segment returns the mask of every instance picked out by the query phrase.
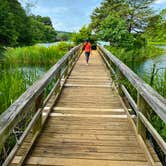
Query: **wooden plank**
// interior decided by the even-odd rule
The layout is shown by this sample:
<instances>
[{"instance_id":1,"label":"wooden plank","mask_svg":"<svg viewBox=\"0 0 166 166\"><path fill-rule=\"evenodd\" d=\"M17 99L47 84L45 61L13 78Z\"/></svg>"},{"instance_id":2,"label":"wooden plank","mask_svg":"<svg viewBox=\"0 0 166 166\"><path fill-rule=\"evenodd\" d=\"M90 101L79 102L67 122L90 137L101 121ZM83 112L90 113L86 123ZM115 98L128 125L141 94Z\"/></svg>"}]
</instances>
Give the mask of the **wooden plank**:
<instances>
[{"instance_id":1,"label":"wooden plank","mask_svg":"<svg viewBox=\"0 0 166 166\"><path fill-rule=\"evenodd\" d=\"M70 166L91 166L89 165L94 166L123 166L121 165L126 166L148 166L147 162L130 161L118 161L102 160L91 160L77 159L73 159L57 158L53 158L45 157L47 158L39 157L30 157L27 162L27 164L36 165L54 165L61 166L59 165ZM19 159L19 155L17 159L15 162L16 163L17 163Z\"/></svg>"},{"instance_id":2,"label":"wooden plank","mask_svg":"<svg viewBox=\"0 0 166 166\"><path fill-rule=\"evenodd\" d=\"M119 109L99 109L95 108L97 109L93 108L78 108L64 107L54 107L55 112L57 110L62 110L77 111L84 111L85 110L92 111L96 112L94 111L108 112L125 112L123 108Z\"/></svg>"},{"instance_id":3,"label":"wooden plank","mask_svg":"<svg viewBox=\"0 0 166 166\"><path fill-rule=\"evenodd\" d=\"M72 153L73 151L78 153L79 152L89 152L106 153L131 153L131 150L133 154L142 154L142 150L140 148L132 147L124 147L116 146L118 147L112 146L100 146L80 145L68 145L64 144L57 145L41 144L37 144L36 147L42 151L53 151L57 153L61 151L64 151L68 153ZM24 153L25 150L26 152L26 147L24 147L20 152L20 154Z\"/></svg>"},{"instance_id":4,"label":"wooden plank","mask_svg":"<svg viewBox=\"0 0 166 166\"><path fill-rule=\"evenodd\" d=\"M53 151L54 152L44 151L40 151L40 150L36 148L34 151L34 153L32 153L33 157L60 157L67 158L84 159L88 159L107 160L128 161L128 160L133 161L146 161L144 154L137 154L121 153L97 153L93 152L89 153L85 152L86 153L79 153L71 152L73 153L68 153L64 151L60 152L57 152L57 153Z\"/></svg>"},{"instance_id":5,"label":"wooden plank","mask_svg":"<svg viewBox=\"0 0 166 166\"><path fill-rule=\"evenodd\" d=\"M108 84L99 85L95 85L97 84L93 85L81 84L71 84L67 83L63 86L66 87L98 87L107 88L111 88L111 86L110 84L106 85Z\"/></svg>"},{"instance_id":6,"label":"wooden plank","mask_svg":"<svg viewBox=\"0 0 166 166\"><path fill-rule=\"evenodd\" d=\"M90 114L92 115L88 114L70 114L56 113L50 113L49 116L56 117L60 117L58 116L65 117L72 117L70 116L75 117L100 117L98 118L102 117L117 118L127 118L127 115L96 115ZM42 114L45 115L45 113Z\"/></svg>"}]
</instances>

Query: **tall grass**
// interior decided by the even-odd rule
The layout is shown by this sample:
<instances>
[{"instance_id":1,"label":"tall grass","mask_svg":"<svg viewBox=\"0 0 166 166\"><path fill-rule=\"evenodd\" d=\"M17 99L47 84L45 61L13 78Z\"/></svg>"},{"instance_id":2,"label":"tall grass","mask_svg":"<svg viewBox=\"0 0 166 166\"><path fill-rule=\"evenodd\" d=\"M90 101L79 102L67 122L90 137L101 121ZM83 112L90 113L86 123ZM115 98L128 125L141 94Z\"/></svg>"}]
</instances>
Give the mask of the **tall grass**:
<instances>
[{"instance_id":1,"label":"tall grass","mask_svg":"<svg viewBox=\"0 0 166 166\"><path fill-rule=\"evenodd\" d=\"M153 78L153 80L152 80L148 78L150 77L145 74L143 77L143 79L155 89L159 94L165 98L166 98L166 68L162 75L158 73L155 73L155 76L154 73L155 72L151 72L150 78L154 77ZM166 142L166 124L158 117L154 111L151 111L150 114L150 120L153 125L160 134L164 139Z\"/></svg>"},{"instance_id":2,"label":"tall grass","mask_svg":"<svg viewBox=\"0 0 166 166\"><path fill-rule=\"evenodd\" d=\"M29 86L33 84L35 80L37 80L42 73L41 70L39 73L39 67L33 67L36 66L41 66L45 68L45 69L56 63L71 47L72 46L64 42L62 42L55 46L48 47L48 48L41 46L20 47L14 48L8 48L4 54L4 61L2 61L6 64L2 66L6 66L4 67L0 66L0 113L1 113L9 107ZM22 67L19 66L24 66Z\"/></svg>"},{"instance_id":3,"label":"tall grass","mask_svg":"<svg viewBox=\"0 0 166 166\"><path fill-rule=\"evenodd\" d=\"M124 48L114 47L110 46L106 46L106 48L119 58L121 60L124 62L129 61L141 61L146 59L155 57L164 54L162 53L166 51L165 50L161 48L158 48L152 45L149 45L140 49L137 49L127 50Z\"/></svg>"},{"instance_id":4,"label":"tall grass","mask_svg":"<svg viewBox=\"0 0 166 166\"><path fill-rule=\"evenodd\" d=\"M5 53L5 63L10 64L28 65L42 65L55 64L70 48L72 46L66 43L59 43L59 44L55 46L51 46L47 48L43 46L32 46L24 47L10 48L9 47Z\"/></svg>"},{"instance_id":5,"label":"tall grass","mask_svg":"<svg viewBox=\"0 0 166 166\"><path fill-rule=\"evenodd\" d=\"M42 73L42 72L39 73L37 68L32 70L27 70L27 68L25 72L25 69L16 67L15 68L11 67L4 70L1 69L0 76L0 113L1 113L9 107L30 85L32 85L35 80L37 80Z\"/></svg>"}]
</instances>

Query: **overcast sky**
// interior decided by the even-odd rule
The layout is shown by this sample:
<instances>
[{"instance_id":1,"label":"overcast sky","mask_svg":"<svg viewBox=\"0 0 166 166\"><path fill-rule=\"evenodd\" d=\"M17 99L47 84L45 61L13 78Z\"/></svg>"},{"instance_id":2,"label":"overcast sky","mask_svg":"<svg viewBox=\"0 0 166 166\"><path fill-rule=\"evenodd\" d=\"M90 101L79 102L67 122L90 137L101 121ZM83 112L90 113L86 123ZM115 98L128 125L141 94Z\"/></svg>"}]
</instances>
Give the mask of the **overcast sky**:
<instances>
[{"instance_id":1,"label":"overcast sky","mask_svg":"<svg viewBox=\"0 0 166 166\"><path fill-rule=\"evenodd\" d=\"M18 0L23 3L23 2L28 1L36 2L35 5L36 6L32 8L32 13L36 15L47 16L49 16L51 19L54 26L56 30L68 31L72 32L74 31L78 31L83 25L87 25L90 21L90 15L95 7L100 6L100 3L104 0ZM157 10L159 9L166 8L166 0L156 0L155 4L154 5Z\"/></svg>"}]
</instances>

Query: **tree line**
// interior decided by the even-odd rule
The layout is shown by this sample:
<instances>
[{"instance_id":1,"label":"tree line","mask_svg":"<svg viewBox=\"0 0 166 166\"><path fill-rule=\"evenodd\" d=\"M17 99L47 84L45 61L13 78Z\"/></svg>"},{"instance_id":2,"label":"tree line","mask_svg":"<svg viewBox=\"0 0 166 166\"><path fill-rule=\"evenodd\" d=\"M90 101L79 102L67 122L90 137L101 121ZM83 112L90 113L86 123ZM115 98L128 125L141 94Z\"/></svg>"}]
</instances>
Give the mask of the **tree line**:
<instances>
[{"instance_id":1,"label":"tree line","mask_svg":"<svg viewBox=\"0 0 166 166\"><path fill-rule=\"evenodd\" d=\"M91 23L86 27L84 26L79 32L74 35L73 39L78 43L83 41L86 37L109 42L113 46L125 48L129 50L135 48L141 48L146 46L148 41L166 41L166 8L159 13L157 13L152 7L152 3L156 0L103 0L100 6L94 9L93 13L91 15Z\"/></svg>"},{"instance_id":2,"label":"tree line","mask_svg":"<svg viewBox=\"0 0 166 166\"><path fill-rule=\"evenodd\" d=\"M18 0L0 0L0 47L5 46L15 47L16 46L30 45L41 42L51 42L56 40L56 36L57 34L54 28L53 27L51 20L49 17L44 17L32 15L27 15L25 10L23 8Z\"/></svg>"}]
</instances>

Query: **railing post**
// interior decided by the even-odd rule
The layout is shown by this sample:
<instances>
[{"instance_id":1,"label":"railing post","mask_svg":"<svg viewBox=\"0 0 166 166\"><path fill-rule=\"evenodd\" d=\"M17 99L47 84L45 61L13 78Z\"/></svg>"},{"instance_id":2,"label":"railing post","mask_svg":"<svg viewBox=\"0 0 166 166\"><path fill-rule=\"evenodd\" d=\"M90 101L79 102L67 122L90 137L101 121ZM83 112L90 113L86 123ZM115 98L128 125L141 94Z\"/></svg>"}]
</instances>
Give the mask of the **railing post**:
<instances>
[{"instance_id":1,"label":"railing post","mask_svg":"<svg viewBox=\"0 0 166 166\"><path fill-rule=\"evenodd\" d=\"M125 96L124 95L124 94L121 87L122 83L123 79L124 81L124 76L120 70L119 69L118 67L117 72L117 78L118 88L118 92L121 97Z\"/></svg>"},{"instance_id":2,"label":"railing post","mask_svg":"<svg viewBox=\"0 0 166 166\"><path fill-rule=\"evenodd\" d=\"M44 99L44 90L37 98L35 102L35 112L42 108L43 103ZM33 133L35 136L36 132L37 132L41 130L42 124L42 113L41 113L38 118L38 119L33 127Z\"/></svg>"},{"instance_id":3,"label":"railing post","mask_svg":"<svg viewBox=\"0 0 166 166\"><path fill-rule=\"evenodd\" d=\"M60 68L55 77L55 78L57 82L57 84L54 94L56 95L60 92L61 82L61 70Z\"/></svg>"},{"instance_id":4,"label":"railing post","mask_svg":"<svg viewBox=\"0 0 166 166\"><path fill-rule=\"evenodd\" d=\"M68 58L65 64L65 69L64 76L64 80L68 75Z\"/></svg>"},{"instance_id":5,"label":"railing post","mask_svg":"<svg viewBox=\"0 0 166 166\"><path fill-rule=\"evenodd\" d=\"M138 93L137 96L137 102L138 110L144 115L145 115L146 118L146 103L143 97ZM146 129L144 125L140 119L139 115L138 114L137 125L137 130L138 134L140 134L145 141L146 138Z\"/></svg>"},{"instance_id":6,"label":"railing post","mask_svg":"<svg viewBox=\"0 0 166 166\"><path fill-rule=\"evenodd\" d=\"M72 58L73 55L71 55L68 59L68 71L69 73L72 67L72 60L73 56ZM75 52L72 53L75 54Z\"/></svg>"}]
</instances>

